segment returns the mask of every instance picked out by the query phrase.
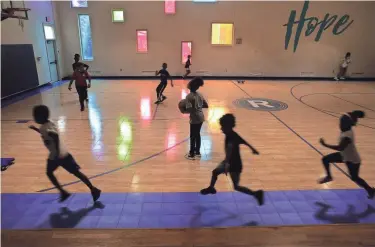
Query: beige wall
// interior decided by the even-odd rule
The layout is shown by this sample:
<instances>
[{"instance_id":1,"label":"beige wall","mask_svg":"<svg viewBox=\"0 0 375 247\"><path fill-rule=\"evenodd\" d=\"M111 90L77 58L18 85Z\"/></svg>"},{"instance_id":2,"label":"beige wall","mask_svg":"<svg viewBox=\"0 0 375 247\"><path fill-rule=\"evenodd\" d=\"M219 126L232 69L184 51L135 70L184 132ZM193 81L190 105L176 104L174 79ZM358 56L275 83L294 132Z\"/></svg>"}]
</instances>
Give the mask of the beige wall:
<instances>
[{"instance_id":1,"label":"beige wall","mask_svg":"<svg viewBox=\"0 0 375 247\"><path fill-rule=\"evenodd\" d=\"M181 61L181 41L193 41L193 75L198 71L206 71L213 75L247 75L260 73L265 76L299 76L303 73L311 73L315 76L331 76L338 65L339 59L348 51L352 52L353 63L350 67L350 73L363 73L364 77L375 76L375 33L374 29L375 19L375 2L311 2L306 17L317 16L321 21L327 13L340 17L348 13L353 23L342 35L332 35L332 26L324 32L319 42L314 41L318 28L310 37L305 37L306 24L300 39L297 51L293 53L293 34L288 51L284 49L284 44L286 29L283 25L288 21L291 10L296 10L299 18L304 2L244 2L222 1L215 3L195 3L188 1L176 3L177 13L171 17L164 14L164 1L152 2L129 2L89 1L89 7L84 9L71 8L69 2L56 2L61 28L61 39L65 60L63 61L64 75L70 74L73 55L80 51L77 15L81 13L90 14L93 39L94 61L87 62L93 74L113 76L130 75L144 75L143 70L157 70L163 61L168 63L170 72L177 75L183 72ZM210 44L211 22L233 22L235 26L235 38L242 38L243 44L230 47L215 47ZM148 29L149 52L145 54L136 54L136 29ZM124 8L126 21L122 23L111 23L111 8Z\"/></svg>"},{"instance_id":2,"label":"beige wall","mask_svg":"<svg viewBox=\"0 0 375 247\"><path fill-rule=\"evenodd\" d=\"M50 1L25 1L25 7L31 9L28 15L30 19L23 22L23 29L19 24L19 19L8 19L1 22L1 44L32 44L36 61L38 76L39 80L39 84L44 84L50 82L51 78L49 69L48 60L44 35L43 25L46 21L45 19L48 15L51 19L51 22L47 24L55 24L53 3ZM22 2L14 2L15 6L13 7L23 7ZM60 54L60 43L57 41L57 53ZM40 61L37 61L36 57L41 57ZM59 55L59 60L62 60ZM62 71L62 66L59 70Z\"/></svg>"}]
</instances>

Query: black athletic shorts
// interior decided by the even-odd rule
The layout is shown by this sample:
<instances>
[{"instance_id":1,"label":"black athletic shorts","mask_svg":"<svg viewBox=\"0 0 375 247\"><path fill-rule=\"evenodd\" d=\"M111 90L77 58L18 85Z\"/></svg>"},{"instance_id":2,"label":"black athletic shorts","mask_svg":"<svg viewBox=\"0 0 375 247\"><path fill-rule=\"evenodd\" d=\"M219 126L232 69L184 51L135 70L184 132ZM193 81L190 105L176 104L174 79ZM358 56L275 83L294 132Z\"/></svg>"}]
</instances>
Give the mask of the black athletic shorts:
<instances>
[{"instance_id":1,"label":"black athletic shorts","mask_svg":"<svg viewBox=\"0 0 375 247\"><path fill-rule=\"evenodd\" d=\"M55 171L59 166L63 167L64 169L70 173L74 173L79 170L80 170L80 167L76 162L71 154L68 154L66 157L53 160L48 159L47 162L47 173Z\"/></svg>"}]
</instances>

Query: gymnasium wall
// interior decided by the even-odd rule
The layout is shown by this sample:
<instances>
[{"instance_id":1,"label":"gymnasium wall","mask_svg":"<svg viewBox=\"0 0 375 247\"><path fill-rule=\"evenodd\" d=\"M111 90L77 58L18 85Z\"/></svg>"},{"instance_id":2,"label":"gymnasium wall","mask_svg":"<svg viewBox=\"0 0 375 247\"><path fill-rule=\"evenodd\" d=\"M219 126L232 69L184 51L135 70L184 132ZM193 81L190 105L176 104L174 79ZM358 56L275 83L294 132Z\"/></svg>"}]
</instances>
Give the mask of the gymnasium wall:
<instances>
[{"instance_id":1,"label":"gymnasium wall","mask_svg":"<svg viewBox=\"0 0 375 247\"><path fill-rule=\"evenodd\" d=\"M304 18L317 17L310 24L322 21L326 14L330 14L326 20L331 21L330 17L337 15L335 22L321 33L320 41L315 41L320 25L315 29L309 36L305 36L307 22L303 27L296 50L294 52L294 41L296 36L297 24L293 26L288 49L285 49L286 25L292 11L296 10L296 19L299 20L304 5L301 1L271 2L239 1L221 1L214 3L199 3L191 1L176 1L176 15L164 15L164 1L153 1L149 2L139 1L116 2L104 1L88 1L88 8L71 8L70 2L56 2L61 28L61 41L64 45L63 51L65 59L63 60L64 76L70 74L73 55L80 52L80 46L77 14L90 14L94 61L88 61L92 74L100 76L118 76L147 75L141 71L158 69L163 61L168 63L170 72L176 75L181 75L184 69L181 63L181 41L193 41L192 62L193 75L198 71L205 71L209 74L220 76L240 75L245 76L256 74L267 76L295 77L304 76L329 77L335 74L340 60L348 50L352 53L352 64L349 71L353 76L364 77L375 77L375 33L374 29L375 19L375 2L311 2ZM234 22L234 43L232 47L211 46L211 22ZM148 54L140 54L136 52L136 29L148 29ZM123 8L125 12L125 23L112 23L111 12L112 8ZM332 33L336 24L341 18L341 25L335 28L336 35ZM238 38L242 39L242 44L235 44Z\"/></svg>"},{"instance_id":2,"label":"gymnasium wall","mask_svg":"<svg viewBox=\"0 0 375 247\"><path fill-rule=\"evenodd\" d=\"M54 16L52 4L52 1L25 1L25 7L31 9L28 14L29 20L23 21L23 29L19 24L19 19L7 19L1 22L1 45L19 45L20 49L22 49L23 45L31 44L33 49L37 73L40 85L50 82L51 78L48 64L48 60L44 36L43 25L46 21L45 17L49 16L51 20L48 24L54 24ZM26 82L22 81L17 81L17 84L23 84L28 85L29 82ZM14 1L15 7L22 7L19 2ZM14 68L14 70L19 72L18 68ZM37 57L41 57L38 62ZM22 89L25 85L20 85Z\"/></svg>"}]
</instances>

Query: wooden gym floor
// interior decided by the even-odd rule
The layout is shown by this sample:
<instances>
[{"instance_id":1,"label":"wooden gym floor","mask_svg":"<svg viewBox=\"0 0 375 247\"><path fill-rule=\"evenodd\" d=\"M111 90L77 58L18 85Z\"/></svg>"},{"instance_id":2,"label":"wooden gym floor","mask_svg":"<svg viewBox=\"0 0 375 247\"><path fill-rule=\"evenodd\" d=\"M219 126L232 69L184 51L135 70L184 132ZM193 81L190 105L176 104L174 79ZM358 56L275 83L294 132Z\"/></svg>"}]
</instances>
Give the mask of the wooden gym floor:
<instances>
[{"instance_id":1,"label":"wooden gym floor","mask_svg":"<svg viewBox=\"0 0 375 247\"><path fill-rule=\"evenodd\" d=\"M368 200L365 194L345 174L344 165L332 166L335 182L320 186L315 181L324 174L321 162L322 155L332 152L319 145L319 138L324 137L328 143L336 143L339 135L338 120L340 114L353 110L364 110L367 115L355 129L357 143L363 162L360 175L371 184L375 186L375 84L371 82L314 82L246 81L244 85L231 81L207 80L201 91L208 101L210 108L204 111L207 119L202 128L202 160L188 161L184 157L189 148L189 119L178 111L177 103L188 94L187 81L175 80L175 88L167 87L165 93L168 99L158 106L154 104L157 81L94 80L89 96L88 110L80 113L76 91L68 91L66 82L14 102L8 103L2 108L1 133L2 158L15 158L17 162L2 173L2 226L5 230L2 236L7 246L20 246L22 240L35 242L37 246L43 246L36 239L46 239L45 246L62 246L68 242L70 246L82 246L73 241L77 236L96 235L95 230L83 232L77 229L61 232L67 238L55 239L59 231L14 231L14 229L83 228L200 228L193 232L201 237L195 241L177 243L175 238L190 238L192 232L188 230L156 230L149 233L145 230L107 230L103 239L85 243L87 247L97 243L113 245L115 241L133 246L167 246L165 242L182 246L211 246L217 244L232 246L230 239L215 240L219 234L236 235L237 247L251 243L261 246L279 246L281 239L283 246L315 246L323 243L327 246L375 246L373 234L374 225L361 225L362 232L354 232L358 223L375 223L375 201ZM31 108L39 103L49 106L52 120L56 121L65 144L94 184L103 191L101 200L107 207L97 209L92 204L86 187L62 169L56 172L58 178L74 196L64 204L56 203L57 194L45 175L47 151L38 135L27 128L32 123ZM249 150L242 148L244 170L240 183L253 189L266 190L266 204L261 207L256 206L253 200L233 192L232 185L228 177L220 176L216 187L219 192L216 196L201 197L197 192L208 185L212 169L224 158L224 139L217 120L225 113L233 113L237 118L236 131L262 154L254 157ZM289 106L281 111L255 111L239 107L233 102L245 98L257 98L281 101ZM221 229L222 233L200 227L264 226L280 226L295 225L287 228L253 228ZM137 236L146 232L161 241L139 242ZM327 236L320 232L329 231L334 236L340 236L342 240L327 243ZM252 241L243 237L249 234L264 234L259 239ZM300 225L349 224L357 225L340 226L334 225L304 227ZM122 233L133 236L128 238L119 237ZM289 233L290 238L281 238ZM270 237L274 242L267 241Z\"/></svg>"},{"instance_id":2,"label":"wooden gym floor","mask_svg":"<svg viewBox=\"0 0 375 247\"><path fill-rule=\"evenodd\" d=\"M164 103L158 106L154 104L157 81L116 81L95 80L89 92L90 103L85 112L81 113L75 90L68 91L67 83L10 105L2 109L2 157L16 157L16 164L2 174L2 193L30 193L50 188L51 185L45 174L47 151L38 135L26 127L32 123L16 123L17 120L31 120L32 106L39 104L47 104L51 111L51 119L57 122L65 144L88 176L99 175L92 181L105 192L196 192L208 185L211 170L224 158L223 147L224 138L217 121L225 113L233 113L237 118L236 131L259 150L261 155L253 156L249 150L242 149L244 168L241 183L254 189L275 190L340 189L358 188L343 173L332 167L335 181L327 185L319 185L315 182L323 173L320 153L327 154L331 151L319 145L318 140L323 137L330 143L336 143L339 133L337 116L341 113L356 109L363 110L368 114L355 129L358 146L363 162L360 174L371 184L375 184L375 96L375 84L362 82L303 82L249 81L244 84L237 84L231 81L207 81L201 92L209 100L210 108L204 113L207 119L202 129L202 158L199 162L186 160L184 156L188 150L189 123L188 116L180 114L176 103L187 94L186 81L177 80L173 89L169 84L164 93L168 98ZM281 101L288 104L288 109L272 113L255 111L236 107L232 101L246 97L264 98ZM218 191L232 191L231 180L223 176L218 179L217 187ZM61 168L56 174L62 183L68 183L76 180ZM87 192L86 188L81 182L66 187L73 192Z\"/></svg>"}]
</instances>

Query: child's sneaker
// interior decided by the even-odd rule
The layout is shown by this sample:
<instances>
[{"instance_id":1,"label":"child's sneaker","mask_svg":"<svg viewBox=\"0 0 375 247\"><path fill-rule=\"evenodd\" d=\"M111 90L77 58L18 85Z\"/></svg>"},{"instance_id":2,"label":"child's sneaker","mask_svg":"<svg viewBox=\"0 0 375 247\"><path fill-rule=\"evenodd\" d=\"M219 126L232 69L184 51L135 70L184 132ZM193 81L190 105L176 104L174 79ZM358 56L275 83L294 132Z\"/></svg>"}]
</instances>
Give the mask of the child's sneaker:
<instances>
[{"instance_id":1,"label":"child's sneaker","mask_svg":"<svg viewBox=\"0 0 375 247\"><path fill-rule=\"evenodd\" d=\"M256 191L254 195L257 200L259 205L263 205L264 203L264 191L262 190L258 190L260 191Z\"/></svg>"},{"instance_id":2,"label":"child's sneaker","mask_svg":"<svg viewBox=\"0 0 375 247\"><path fill-rule=\"evenodd\" d=\"M324 184L332 181L334 179L332 177L328 176L327 176L323 178L318 180L318 184Z\"/></svg>"},{"instance_id":3,"label":"child's sneaker","mask_svg":"<svg viewBox=\"0 0 375 247\"><path fill-rule=\"evenodd\" d=\"M372 188L372 190L369 194L368 197L369 199L373 199L375 195L375 188Z\"/></svg>"},{"instance_id":4,"label":"child's sneaker","mask_svg":"<svg viewBox=\"0 0 375 247\"><path fill-rule=\"evenodd\" d=\"M191 160L195 160L195 155L190 153L189 153L185 155L185 158Z\"/></svg>"},{"instance_id":5,"label":"child's sneaker","mask_svg":"<svg viewBox=\"0 0 375 247\"><path fill-rule=\"evenodd\" d=\"M101 190L97 189L98 188L93 188L91 192L94 203L95 202L98 200L101 194Z\"/></svg>"},{"instance_id":6,"label":"child's sneaker","mask_svg":"<svg viewBox=\"0 0 375 247\"><path fill-rule=\"evenodd\" d=\"M66 201L71 195L71 194L67 192L64 192L60 194L60 198L59 201L60 203Z\"/></svg>"},{"instance_id":7,"label":"child's sneaker","mask_svg":"<svg viewBox=\"0 0 375 247\"><path fill-rule=\"evenodd\" d=\"M209 187L204 189L203 189L199 192L203 195L212 194L216 194L217 191L216 190L214 187Z\"/></svg>"},{"instance_id":8,"label":"child's sneaker","mask_svg":"<svg viewBox=\"0 0 375 247\"><path fill-rule=\"evenodd\" d=\"M195 155L195 157L200 158L202 157L200 156L202 156L200 152L196 152Z\"/></svg>"}]
</instances>

